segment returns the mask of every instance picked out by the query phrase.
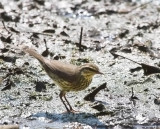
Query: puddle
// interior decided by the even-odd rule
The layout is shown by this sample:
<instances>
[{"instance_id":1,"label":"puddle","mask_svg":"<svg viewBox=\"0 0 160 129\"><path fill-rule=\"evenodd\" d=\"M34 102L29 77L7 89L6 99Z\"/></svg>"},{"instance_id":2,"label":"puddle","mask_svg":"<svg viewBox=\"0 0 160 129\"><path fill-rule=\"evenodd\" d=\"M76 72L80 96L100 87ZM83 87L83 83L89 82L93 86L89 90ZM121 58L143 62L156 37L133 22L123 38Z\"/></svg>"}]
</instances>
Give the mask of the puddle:
<instances>
[{"instance_id":1,"label":"puddle","mask_svg":"<svg viewBox=\"0 0 160 129\"><path fill-rule=\"evenodd\" d=\"M132 128L135 129L160 129L160 125L136 125Z\"/></svg>"}]
</instances>

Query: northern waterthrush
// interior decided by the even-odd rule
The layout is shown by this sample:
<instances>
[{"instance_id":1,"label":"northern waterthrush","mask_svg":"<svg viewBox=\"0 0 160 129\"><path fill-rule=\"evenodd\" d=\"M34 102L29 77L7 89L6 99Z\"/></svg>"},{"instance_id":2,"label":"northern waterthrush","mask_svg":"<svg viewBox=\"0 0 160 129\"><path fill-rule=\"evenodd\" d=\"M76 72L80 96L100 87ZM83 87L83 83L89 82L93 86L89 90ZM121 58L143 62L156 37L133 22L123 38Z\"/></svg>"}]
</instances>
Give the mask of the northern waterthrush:
<instances>
[{"instance_id":1,"label":"northern waterthrush","mask_svg":"<svg viewBox=\"0 0 160 129\"><path fill-rule=\"evenodd\" d=\"M70 91L78 91L83 90L88 87L92 80L92 77L96 74L102 74L97 66L91 63L87 63L83 65L79 66L64 63L60 61L54 60L50 60L37 53L35 50L26 46L24 47L23 45L22 49L23 51L28 53L37 59L40 63L46 72L49 76L54 82L54 83L60 87L61 91L59 95L61 100L63 103L68 112L74 112L73 108L72 107L66 98L65 94ZM66 100L66 104L65 102ZM68 103L68 107L67 105Z\"/></svg>"}]
</instances>

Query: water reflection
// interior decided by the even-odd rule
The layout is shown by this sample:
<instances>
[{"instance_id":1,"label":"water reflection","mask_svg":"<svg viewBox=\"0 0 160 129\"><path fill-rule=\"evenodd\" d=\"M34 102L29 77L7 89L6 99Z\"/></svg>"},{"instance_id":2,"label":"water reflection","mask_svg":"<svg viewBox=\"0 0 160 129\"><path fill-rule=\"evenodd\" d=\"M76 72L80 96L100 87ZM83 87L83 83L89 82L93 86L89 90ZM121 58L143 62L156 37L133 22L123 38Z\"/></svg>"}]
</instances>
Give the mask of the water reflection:
<instances>
[{"instance_id":1,"label":"water reflection","mask_svg":"<svg viewBox=\"0 0 160 129\"><path fill-rule=\"evenodd\" d=\"M39 123L46 122L47 125L48 123L54 125L58 123L59 123L59 128L63 128L64 126L74 122L79 123L83 125L88 125L94 128L99 128L103 129L103 128L105 129L107 127L104 123L100 122L98 118L92 114L88 113L82 113L84 112L78 113L74 113L76 114L70 113L59 113L61 114L53 113L43 112L41 112L37 113L29 117L33 119L34 118L39 120Z\"/></svg>"}]
</instances>

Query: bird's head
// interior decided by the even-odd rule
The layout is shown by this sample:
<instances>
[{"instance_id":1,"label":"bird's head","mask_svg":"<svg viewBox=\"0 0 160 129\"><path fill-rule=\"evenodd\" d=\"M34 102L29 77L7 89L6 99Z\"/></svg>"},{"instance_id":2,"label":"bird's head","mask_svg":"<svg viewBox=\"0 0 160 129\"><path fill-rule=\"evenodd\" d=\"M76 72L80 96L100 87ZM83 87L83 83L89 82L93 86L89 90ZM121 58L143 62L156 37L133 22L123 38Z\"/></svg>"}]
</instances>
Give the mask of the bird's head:
<instances>
[{"instance_id":1,"label":"bird's head","mask_svg":"<svg viewBox=\"0 0 160 129\"><path fill-rule=\"evenodd\" d=\"M85 64L81 66L80 67L81 75L85 76L86 77L93 77L93 75L98 74L102 74L99 70L99 68L95 65L90 63L86 63L88 64Z\"/></svg>"}]
</instances>

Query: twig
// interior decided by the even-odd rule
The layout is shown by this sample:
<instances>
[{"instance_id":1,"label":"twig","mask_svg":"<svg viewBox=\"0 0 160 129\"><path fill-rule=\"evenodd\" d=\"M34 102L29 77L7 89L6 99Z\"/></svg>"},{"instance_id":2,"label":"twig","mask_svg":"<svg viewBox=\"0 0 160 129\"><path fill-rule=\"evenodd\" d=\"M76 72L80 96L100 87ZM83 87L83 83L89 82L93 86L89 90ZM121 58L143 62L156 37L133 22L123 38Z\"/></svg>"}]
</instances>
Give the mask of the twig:
<instances>
[{"instance_id":1,"label":"twig","mask_svg":"<svg viewBox=\"0 0 160 129\"><path fill-rule=\"evenodd\" d=\"M5 29L8 33L11 33L6 27L4 23L4 21L2 21L2 23Z\"/></svg>"},{"instance_id":2,"label":"twig","mask_svg":"<svg viewBox=\"0 0 160 129\"><path fill-rule=\"evenodd\" d=\"M156 73L160 73L160 68L158 67L153 66L146 64L137 62L133 60L123 56L115 53L113 52L111 52L112 55L116 57L120 56L121 57L129 60L137 64L141 65L144 71L144 75L148 75Z\"/></svg>"},{"instance_id":3,"label":"twig","mask_svg":"<svg viewBox=\"0 0 160 129\"><path fill-rule=\"evenodd\" d=\"M130 101L132 101L134 106L136 105L136 100L139 100L138 97L137 98L134 94L133 87L132 88L131 94L132 92L132 94L130 98Z\"/></svg>"},{"instance_id":4,"label":"twig","mask_svg":"<svg viewBox=\"0 0 160 129\"><path fill-rule=\"evenodd\" d=\"M152 2L152 0L150 1L145 3L131 9L127 11L128 10L124 11L114 11L114 13L125 14L129 13L139 8L141 8Z\"/></svg>"},{"instance_id":5,"label":"twig","mask_svg":"<svg viewBox=\"0 0 160 129\"><path fill-rule=\"evenodd\" d=\"M49 36L54 36L50 34L48 34L37 32L33 32L25 31L21 31L18 33L31 33L36 34ZM2 21L2 23L5 29L8 33L11 33L6 27L4 23L4 21Z\"/></svg>"},{"instance_id":6,"label":"twig","mask_svg":"<svg viewBox=\"0 0 160 129\"><path fill-rule=\"evenodd\" d=\"M49 36L53 36L54 35L42 33L36 32L28 32L22 31L22 33L32 33L36 34Z\"/></svg>"},{"instance_id":7,"label":"twig","mask_svg":"<svg viewBox=\"0 0 160 129\"><path fill-rule=\"evenodd\" d=\"M130 12L137 9L137 8L141 8L148 4L152 2L152 0L150 1L145 3L140 5L141 6L138 6L130 10Z\"/></svg>"},{"instance_id":8,"label":"twig","mask_svg":"<svg viewBox=\"0 0 160 129\"><path fill-rule=\"evenodd\" d=\"M82 51L82 47L81 49L82 43L82 39L83 27L81 27L80 37L79 42L79 51Z\"/></svg>"},{"instance_id":9,"label":"twig","mask_svg":"<svg viewBox=\"0 0 160 129\"><path fill-rule=\"evenodd\" d=\"M19 129L19 126L17 125L0 125L0 129Z\"/></svg>"},{"instance_id":10,"label":"twig","mask_svg":"<svg viewBox=\"0 0 160 129\"><path fill-rule=\"evenodd\" d=\"M132 89L131 93L132 92L131 98L135 97L134 96L133 86Z\"/></svg>"},{"instance_id":11,"label":"twig","mask_svg":"<svg viewBox=\"0 0 160 129\"><path fill-rule=\"evenodd\" d=\"M46 39L44 39L44 41L46 49L48 49Z\"/></svg>"},{"instance_id":12,"label":"twig","mask_svg":"<svg viewBox=\"0 0 160 129\"><path fill-rule=\"evenodd\" d=\"M94 101L94 99L97 93L101 90L106 88L107 83L105 83L101 85L89 94L84 97L84 100L89 101Z\"/></svg>"},{"instance_id":13,"label":"twig","mask_svg":"<svg viewBox=\"0 0 160 129\"><path fill-rule=\"evenodd\" d=\"M118 56L123 58L126 59L127 59L137 64L142 65L142 64L137 62L133 60L123 56L116 53L111 52L111 54L115 55L113 56Z\"/></svg>"},{"instance_id":14,"label":"twig","mask_svg":"<svg viewBox=\"0 0 160 129\"><path fill-rule=\"evenodd\" d=\"M44 41L46 49L42 54L42 55L46 57L47 55L48 57L49 52L48 48L49 49L47 46L47 43L45 38Z\"/></svg>"}]
</instances>

